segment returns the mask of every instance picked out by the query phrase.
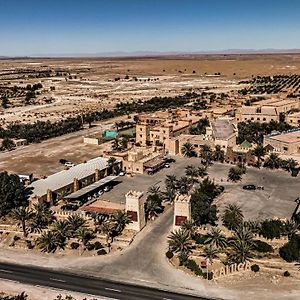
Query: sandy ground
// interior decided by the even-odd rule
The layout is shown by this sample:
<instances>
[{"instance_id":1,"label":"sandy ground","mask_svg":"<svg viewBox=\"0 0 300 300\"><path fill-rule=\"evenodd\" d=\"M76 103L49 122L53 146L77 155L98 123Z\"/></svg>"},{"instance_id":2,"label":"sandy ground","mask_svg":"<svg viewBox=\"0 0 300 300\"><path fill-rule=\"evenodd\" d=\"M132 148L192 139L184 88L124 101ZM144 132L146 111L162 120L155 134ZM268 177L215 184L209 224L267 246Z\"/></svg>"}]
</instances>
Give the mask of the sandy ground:
<instances>
[{"instance_id":1,"label":"sandy ground","mask_svg":"<svg viewBox=\"0 0 300 300\"><path fill-rule=\"evenodd\" d=\"M149 99L154 96L170 96L186 92L192 89L196 91L206 88L212 91L225 92L241 88L236 84L239 80L258 75L291 74L299 74L300 66L300 55L281 55L211 55L176 57L152 58L102 59L97 58L57 59L0 60L0 86L20 86L24 87L28 84L41 82L43 86L35 100L35 104L23 107L11 107L5 110L0 117L0 123L16 121L31 122L38 120L55 120L76 115L82 112L98 110L102 108L112 108L117 103L123 101L133 101ZM29 78L26 73L7 75L10 71L21 71L23 70L33 70L33 77L41 70L52 70L51 76L42 78ZM12 99L11 103L19 103L20 99ZM56 76L57 71L63 72L64 76ZM219 72L222 76L214 76Z\"/></svg>"},{"instance_id":2,"label":"sandy ground","mask_svg":"<svg viewBox=\"0 0 300 300\"><path fill-rule=\"evenodd\" d=\"M0 279L0 292L4 292L9 295L16 295L22 293L24 290L28 296L28 300L51 300L56 299L57 295L61 295L64 297L69 295L73 297L77 300L81 300L85 298L88 300L108 300L111 298L101 297L96 297L92 295L89 295L61 290L53 288L46 288L38 286L34 286L23 284L13 281Z\"/></svg>"}]
</instances>

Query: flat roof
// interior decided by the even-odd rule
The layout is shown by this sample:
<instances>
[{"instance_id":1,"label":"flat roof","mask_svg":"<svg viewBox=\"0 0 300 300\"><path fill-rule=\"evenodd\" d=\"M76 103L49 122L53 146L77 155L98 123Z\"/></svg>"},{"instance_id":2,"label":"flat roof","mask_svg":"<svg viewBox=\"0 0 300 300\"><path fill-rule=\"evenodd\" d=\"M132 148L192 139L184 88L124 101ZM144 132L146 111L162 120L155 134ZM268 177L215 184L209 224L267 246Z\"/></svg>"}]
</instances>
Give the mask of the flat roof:
<instances>
[{"instance_id":1,"label":"flat roof","mask_svg":"<svg viewBox=\"0 0 300 300\"><path fill-rule=\"evenodd\" d=\"M235 133L233 125L227 120L221 119L217 119L216 121L212 122L212 125L213 133L216 139L224 139L228 138Z\"/></svg>"},{"instance_id":2,"label":"flat roof","mask_svg":"<svg viewBox=\"0 0 300 300\"><path fill-rule=\"evenodd\" d=\"M79 190L68 195L63 198L66 199L77 199L91 192L92 192L98 188L105 185L110 182L118 178L120 176L108 176L104 178Z\"/></svg>"},{"instance_id":3,"label":"flat roof","mask_svg":"<svg viewBox=\"0 0 300 300\"><path fill-rule=\"evenodd\" d=\"M80 180L94 174L96 169L101 170L99 171L106 169L108 166L108 158L101 157L97 157L84 163L82 163L70 168L51 175L46 178L35 181L29 185L29 188L33 188L32 195L31 197L36 196L40 197L46 195L48 189L55 191L60 189L73 183L75 177Z\"/></svg>"},{"instance_id":4,"label":"flat roof","mask_svg":"<svg viewBox=\"0 0 300 300\"><path fill-rule=\"evenodd\" d=\"M125 211L125 204L120 203L116 203L102 200L96 200L96 201L80 208L82 209L80 210L85 211L97 212L106 213L112 213L118 210Z\"/></svg>"},{"instance_id":5,"label":"flat roof","mask_svg":"<svg viewBox=\"0 0 300 300\"><path fill-rule=\"evenodd\" d=\"M268 137L271 139L282 142L291 143L299 142L300 144L300 129L297 129L293 130L281 133L273 134L269 135Z\"/></svg>"}]
</instances>

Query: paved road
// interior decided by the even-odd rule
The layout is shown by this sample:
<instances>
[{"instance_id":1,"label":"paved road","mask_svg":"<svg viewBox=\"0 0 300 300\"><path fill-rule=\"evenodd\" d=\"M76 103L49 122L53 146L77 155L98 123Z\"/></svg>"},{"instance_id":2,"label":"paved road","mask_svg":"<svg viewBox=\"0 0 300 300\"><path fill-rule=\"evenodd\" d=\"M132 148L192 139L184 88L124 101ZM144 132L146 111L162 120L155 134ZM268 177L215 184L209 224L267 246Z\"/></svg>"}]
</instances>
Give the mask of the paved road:
<instances>
[{"instance_id":1,"label":"paved road","mask_svg":"<svg viewBox=\"0 0 300 300\"><path fill-rule=\"evenodd\" d=\"M93 277L85 277L69 273L64 273L47 269L12 264L0 263L0 277L5 279L12 280L27 284L43 286L79 292L96 296L101 296L110 298L123 300L127 299L134 300L142 300L140 299L151 300L162 299L166 300L170 299L179 300L208 299L213 299L180 294L142 286L131 285L107 280L103 280Z\"/></svg>"}]
</instances>

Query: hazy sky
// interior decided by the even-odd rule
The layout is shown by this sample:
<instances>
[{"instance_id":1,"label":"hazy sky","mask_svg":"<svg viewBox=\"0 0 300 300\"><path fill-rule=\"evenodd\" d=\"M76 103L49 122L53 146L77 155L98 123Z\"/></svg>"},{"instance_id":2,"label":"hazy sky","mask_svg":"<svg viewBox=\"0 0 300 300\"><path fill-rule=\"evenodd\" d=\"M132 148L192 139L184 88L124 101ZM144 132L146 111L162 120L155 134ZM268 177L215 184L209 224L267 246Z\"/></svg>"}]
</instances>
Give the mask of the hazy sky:
<instances>
[{"instance_id":1,"label":"hazy sky","mask_svg":"<svg viewBox=\"0 0 300 300\"><path fill-rule=\"evenodd\" d=\"M0 55L14 55L95 53L123 51L202 51L232 49L255 49L276 48L283 49L300 48L300 0L50 0L0 0Z\"/></svg>"}]
</instances>

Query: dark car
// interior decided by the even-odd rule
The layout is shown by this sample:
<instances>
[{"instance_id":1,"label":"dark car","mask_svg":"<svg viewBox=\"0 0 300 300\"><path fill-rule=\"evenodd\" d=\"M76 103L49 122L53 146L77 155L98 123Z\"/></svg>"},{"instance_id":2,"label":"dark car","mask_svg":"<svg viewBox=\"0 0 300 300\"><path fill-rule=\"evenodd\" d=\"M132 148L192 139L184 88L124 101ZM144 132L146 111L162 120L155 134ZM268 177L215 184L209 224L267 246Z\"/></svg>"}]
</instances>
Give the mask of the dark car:
<instances>
[{"instance_id":1,"label":"dark car","mask_svg":"<svg viewBox=\"0 0 300 300\"><path fill-rule=\"evenodd\" d=\"M256 190L256 186L252 184L247 184L249 185L244 185L243 188L245 190Z\"/></svg>"},{"instance_id":2,"label":"dark car","mask_svg":"<svg viewBox=\"0 0 300 300\"><path fill-rule=\"evenodd\" d=\"M76 211L79 207L77 205L73 204L65 204L67 205L63 205L61 208L62 211Z\"/></svg>"},{"instance_id":3,"label":"dark car","mask_svg":"<svg viewBox=\"0 0 300 300\"><path fill-rule=\"evenodd\" d=\"M175 163L176 161L176 160L172 158L168 158L164 161L167 163Z\"/></svg>"}]
</instances>

